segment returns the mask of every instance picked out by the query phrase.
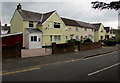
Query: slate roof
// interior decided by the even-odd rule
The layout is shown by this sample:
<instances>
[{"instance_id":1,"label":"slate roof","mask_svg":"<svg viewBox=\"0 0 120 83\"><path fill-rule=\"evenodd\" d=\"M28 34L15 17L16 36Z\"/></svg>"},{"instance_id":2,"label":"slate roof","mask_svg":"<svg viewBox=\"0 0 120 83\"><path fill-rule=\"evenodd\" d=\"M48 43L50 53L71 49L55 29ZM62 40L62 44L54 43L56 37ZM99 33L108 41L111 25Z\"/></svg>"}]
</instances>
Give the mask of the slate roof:
<instances>
[{"instance_id":1,"label":"slate roof","mask_svg":"<svg viewBox=\"0 0 120 83\"><path fill-rule=\"evenodd\" d=\"M18 11L22 17L24 21L25 20L30 21L36 21L40 23L38 24L41 24L45 22L55 11L53 11L46 13L42 14L42 13L33 12L25 10L18 10Z\"/></svg>"},{"instance_id":2,"label":"slate roof","mask_svg":"<svg viewBox=\"0 0 120 83\"><path fill-rule=\"evenodd\" d=\"M70 26L75 26L79 27L80 25L74 20L66 18L62 18L61 16L61 18L65 24L65 25Z\"/></svg>"},{"instance_id":3,"label":"slate roof","mask_svg":"<svg viewBox=\"0 0 120 83\"><path fill-rule=\"evenodd\" d=\"M94 24L91 24L95 26L95 30L98 31L100 27L100 25L103 23L98 23Z\"/></svg>"},{"instance_id":4,"label":"slate roof","mask_svg":"<svg viewBox=\"0 0 120 83\"><path fill-rule=\"evenodd\" d=\"M108 32L110 31L110 27L105 27L103 28L107 31L105 32Z\"/></svg>"},{"instance_id":5,"label":"slate roof","mask_svg":"<svg viewBox=\"0 0 120 83\"><path fill-rule=\"evenodd\" d=\"M95 29L95 26L89 23L84 22L80 21L77 21L77 22L81 27L88 28Z\"/></svg>"},{"instance_id":6,"label":"slate roof","mask_svg":"<svg viewBox=\"0 0 120 83\"><path fill-rule=\"evenodd\" d=\"M39 32L37 33L43 32L41 30L33 28L26 28L27 31L31 33L36 33Z\"/></svg>"}]
</instances>

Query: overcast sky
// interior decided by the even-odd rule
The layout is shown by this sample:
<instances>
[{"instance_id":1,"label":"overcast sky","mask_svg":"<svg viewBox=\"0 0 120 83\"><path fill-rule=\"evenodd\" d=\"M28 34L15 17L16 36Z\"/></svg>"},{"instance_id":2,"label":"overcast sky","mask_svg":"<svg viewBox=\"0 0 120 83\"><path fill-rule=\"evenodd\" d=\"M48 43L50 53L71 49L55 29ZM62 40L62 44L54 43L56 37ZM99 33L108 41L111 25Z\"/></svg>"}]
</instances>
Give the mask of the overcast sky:
<instances>
[{"instance_id":1,"label":"overcast sky","mask_svg":"<svg viewBox=\"0 0 120 83\"><path fill-rule=\"evenodd\" d=\"M41 1L43 2L38 1L40 2L30 2L27 0L26 1L28 2L24 2L21 0L14 2L5 2L7 0L3 0L5 1L3 2L2 3L2 11L0 11L1 12L0 15L1 16L2 13L2 18L0 16L0 20L1 18L2 20L2 24L8 23L6 24L9 24L10 20L12 17L18 3L20 2L22 5L22 9L27 10L33 11L34 12L45 13L51 11L56 10L60 17L64 17L73 19L85 22L94 23L99 23L99 22L103 23L104 26L109 26L115 28L117 28L118 24L118 11L112 10L103 10L101 11L97 9L92 9L91 1L97 1L95 0L82 0L71 2L72 1L68 1L64 2L66 1L59 2L61 1L55 2L55 0L52 0L52 2L48 2L45 0L45 2ZM107 2L112 1L110 0L97 0L99 1L103 1ZM33 0L35 1L37 0ZM113 1L115 0L112 0Z\"/></svg>"}]
</instances>

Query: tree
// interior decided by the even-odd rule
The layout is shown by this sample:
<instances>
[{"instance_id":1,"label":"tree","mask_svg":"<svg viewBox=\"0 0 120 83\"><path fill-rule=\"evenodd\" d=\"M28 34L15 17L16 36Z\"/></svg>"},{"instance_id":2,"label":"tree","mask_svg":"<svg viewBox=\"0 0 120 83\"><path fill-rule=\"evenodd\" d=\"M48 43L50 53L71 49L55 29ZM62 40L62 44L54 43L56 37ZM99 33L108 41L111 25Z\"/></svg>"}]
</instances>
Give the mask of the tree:
<instances>
[{"instance_id":1,"label":"tree","mask_svg":"<svg viewBox=\"0 0 120 83\"><path fill-rule=\"evenodd\" d=\"M116 10L120 9L120 1L113 1L109 3L102 2L96 1L95 2L91 2L92 6L92 8L97 9L103 10L104 9L112 9Z\"/></svg>"}]
</instances>

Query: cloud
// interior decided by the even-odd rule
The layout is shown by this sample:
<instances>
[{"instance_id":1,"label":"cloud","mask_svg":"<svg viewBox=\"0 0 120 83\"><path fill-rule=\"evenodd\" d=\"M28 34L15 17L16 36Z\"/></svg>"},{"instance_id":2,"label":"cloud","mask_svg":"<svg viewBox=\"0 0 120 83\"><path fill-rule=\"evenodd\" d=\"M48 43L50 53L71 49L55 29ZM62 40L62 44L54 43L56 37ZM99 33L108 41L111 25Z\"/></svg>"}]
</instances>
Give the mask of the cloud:
<instances>
[{"instance_id":1,"label":"cloud","mask_svg":"<svg viewBox=\"0 0 120 83\"><path fill-rule=\"evenodd\" d=\"M81 1L73 2L21 2L22 4L22 8L27 10L31 10L31 11L43 13L54 10L58 10L57 11L60 16L74 19L87 22L101 22L105 24L105 25L109 25L113 27L117 27L118 26L117 24L118 16L117 18L118 13L117 11L111 10L101 10L103 11L92 9L91 6L92 6L91 3L93 0L79 0ZM11 19L14 12L17 4L19 3L17 2L3 2L2 5L2 23L9 23L10 19ZM102 0L105 1L109 1L107 0Z\"/></svg>"}]
</instances>

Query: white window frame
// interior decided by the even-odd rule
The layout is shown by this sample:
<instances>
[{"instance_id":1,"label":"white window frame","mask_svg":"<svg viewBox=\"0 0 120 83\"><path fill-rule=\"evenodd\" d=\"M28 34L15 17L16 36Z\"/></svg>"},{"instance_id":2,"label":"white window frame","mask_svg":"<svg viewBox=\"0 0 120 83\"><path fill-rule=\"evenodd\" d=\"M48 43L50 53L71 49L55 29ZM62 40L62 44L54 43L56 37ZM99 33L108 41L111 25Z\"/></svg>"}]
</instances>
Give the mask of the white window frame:
<instances>
[{"instance_id":1,"label":"white window frame","mask_svg":"<svg viewBox=\"0 0 120 83\"><path fill-rule=\"evenodd\" d=\"M29 21L29 27L31 27L30 24L31 24L33 28L34 26L34 22L33 21Z\"/></svg>"},{"instance_id":2,"label":"white window frame","mask_svg":"<svg viewBox=\"0 0 120 83\"><path fill-rule=\"evenodd\" d=\"M55 35L54 38L55 43L56 42L60 42L61 40L61 36L59 35Z\"/></svg>"},{"instance_id":3,"label":"white window frame","mask_svg":"<svg viewBox=\"0 0 120 83\"><path fill-rule=\"evenodd\" d=\"M79 40L79 36L76 36L76 40Z\"/></svg>"},{"instance_id":4,"label":"white window frame","mask_svg":"<svg viewBox=\"0 0 120 83\"><path fill-rule=\"evenodd\" d=\"M31 36L31 42L37 42L37 36L35 36ZM34 38L36 37L36 39ZM32 40L32 38L33 38L33 39Z\"/></svg>"}]
</instances>

